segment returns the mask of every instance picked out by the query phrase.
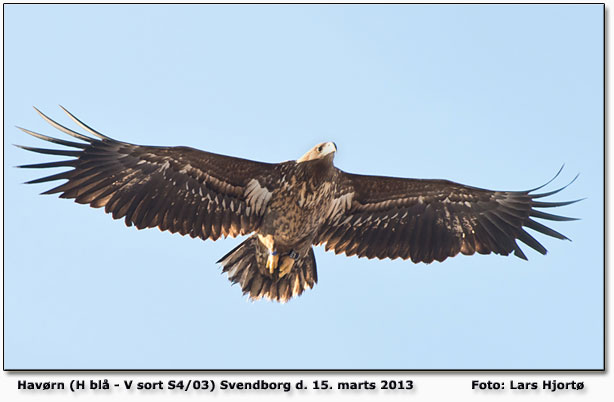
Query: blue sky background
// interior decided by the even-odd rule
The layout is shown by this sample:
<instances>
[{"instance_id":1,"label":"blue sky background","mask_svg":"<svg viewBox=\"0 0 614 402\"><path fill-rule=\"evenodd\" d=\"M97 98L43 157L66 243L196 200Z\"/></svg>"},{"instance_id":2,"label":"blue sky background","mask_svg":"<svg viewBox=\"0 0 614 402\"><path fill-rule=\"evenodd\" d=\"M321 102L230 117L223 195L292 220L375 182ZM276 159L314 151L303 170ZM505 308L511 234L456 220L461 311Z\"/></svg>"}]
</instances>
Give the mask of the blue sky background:
<instances>
[{"instance_id":1,"label":"blue sky background","mask_svg":"<svg viewBox=\"0 0 614 402\"><path fill-rule=\"evenodd\" d=\"M265 6L5 5L4 191L5 369L313 369L600 369L603 363L603 7L599 5L438 5ZM444 178L475 186L503 190L523 190L543 184L565 163L565 169L548 190L566 184L579 172L579 180L551 200L588 199L553 212L583 220L548 224L574 240L570 242L535 235L550 252L545 257L524 246L529 262L514 257L462 256L431 265L349 258L315 249L319 281L314 289L284 305L264 301L251 303L221 273L215 262L243 239L204 242L154 230L137 231L99 211L52 196L38 196L50 186L20 184L49 172L13 169L17 165L55 159L17 149L9 144L45 145L15 129L15 125L64 138L34 113L32 105L74 128L57 105L62 104L91 126L116 139L148 145L183 145L272 163L297 158L317 142L332 140L339 146L335 165L349 172L407 177Z\"/></svg>"}]
</instances>

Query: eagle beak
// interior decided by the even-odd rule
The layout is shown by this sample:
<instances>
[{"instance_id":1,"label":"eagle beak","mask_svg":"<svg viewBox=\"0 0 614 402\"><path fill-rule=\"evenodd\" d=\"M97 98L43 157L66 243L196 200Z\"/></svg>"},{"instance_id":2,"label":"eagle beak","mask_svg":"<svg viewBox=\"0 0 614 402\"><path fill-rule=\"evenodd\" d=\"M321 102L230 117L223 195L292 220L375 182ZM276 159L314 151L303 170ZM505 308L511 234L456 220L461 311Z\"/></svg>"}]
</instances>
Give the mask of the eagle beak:
<instances>
[{"instance_id":1,"label":"eagle beak","mask_svg":"<svg viewBox=\"0 0 614 402\"><path fill-rule=\"evenodd\" d=\"M333 153L335 153L337 150L336 144L333 142L329 142L325 144L323 155L327 155Z\"/></svg>"}]
</instances>

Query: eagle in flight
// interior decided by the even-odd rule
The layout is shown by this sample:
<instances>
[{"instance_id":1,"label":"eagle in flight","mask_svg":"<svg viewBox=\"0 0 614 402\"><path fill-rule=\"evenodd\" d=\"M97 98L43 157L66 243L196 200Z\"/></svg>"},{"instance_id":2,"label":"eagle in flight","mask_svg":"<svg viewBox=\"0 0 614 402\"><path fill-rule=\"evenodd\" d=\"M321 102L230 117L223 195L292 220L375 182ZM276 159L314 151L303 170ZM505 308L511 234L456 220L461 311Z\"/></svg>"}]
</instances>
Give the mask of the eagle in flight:
<instances>
[{"instance_id":1,"label":"eagle in flight","mask_svg":"<svg viewBox=\"0 0 614 402\"><path fill-rule=\"evenodd\" d=\"M42 194L55 194L98 209L102 207L116 219L123 218L127 226L135 226L139 229L157 227L161 230L212 240L227 236L252 235L218 261L232 283L239 283L242 291L252 299L265 298L284 303L317 283L316 263L312 246L324 244L326 250L369 258L411 259L413 263L441 261L459 254L511 254L526 260L517 240L545 255L546 250L525 228L559 239L567 237L532 219L537 218L553 221L568 221L574 219L544 212L540 209L564 206L579 201L545 202L539 200L563 190L534 194L540 187L526 191L494 191L472 187L445 180L428 180L373 176L346 173L332 165L337 146L332 141L318 144L298 159L275 164L258 162L182 147L143 146L114 140L93 129L62 108L89 136L62 126L35 109L50 125L81 142L74 142L50 137L21 128L24 133L71 149L21 148L38 153L70 157L66 160L18 166L22 168L48 168L65 167L71 170L27 182L32 183L68 180Z\"/></svg>"}]
</instances>

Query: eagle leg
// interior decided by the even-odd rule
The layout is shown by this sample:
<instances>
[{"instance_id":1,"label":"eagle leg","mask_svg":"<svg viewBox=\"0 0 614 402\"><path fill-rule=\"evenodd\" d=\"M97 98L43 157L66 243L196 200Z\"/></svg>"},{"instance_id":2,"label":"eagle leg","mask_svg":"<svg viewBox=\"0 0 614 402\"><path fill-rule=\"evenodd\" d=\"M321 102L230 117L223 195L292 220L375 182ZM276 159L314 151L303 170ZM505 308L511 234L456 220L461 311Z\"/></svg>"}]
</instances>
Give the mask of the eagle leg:
<instances>
[{"instance_id":1,"label":"eagle leg","mask_svg":"<svg viewBox=\"0 0 614 402\"><path fill-rule=\"evenodd\" d=\"M268 251L268 258L266 264L266 269L268 269L271 276L278 267L279 257L278 253L275 249L274 239L272 235L268 235L264 236L258 233L258 237L261 243L265 246Z\"/></svg>"},{"instance_id":2,"label":"eagle leg","mask_svg":"<svg viewBox=\"0 0 614 402\"><path fill-rule=\"evenodd\" d=\"M269 255L267 260L266 267L271 275L274 273L275 269L277 269L279 260L279 256L277 252L275 251L269 251Z\"/></svg>"},{"instance_id":3,"label":"eagle leg","mask_svg":"<svg viewBox=\"0 0 614 402\"><path fill-rule=\"evenodd\" d=\"M293 250L292 249L288 255L283 257L279 271L279 278L283 277L290 272L295 262L299 259L299 255Z\"/></svg>"},{"instance_id":4,"label":"eagle leg","mask_svg":"<svg viewBox=\"0 0 614 402\"><path fill-rule=\"evenodd\" d=\"M282 260L281 265L279 269L279 278L283 277L290 272L295 262L295 260L290 257L283 257Z\"/></svg>"}]
</instances>

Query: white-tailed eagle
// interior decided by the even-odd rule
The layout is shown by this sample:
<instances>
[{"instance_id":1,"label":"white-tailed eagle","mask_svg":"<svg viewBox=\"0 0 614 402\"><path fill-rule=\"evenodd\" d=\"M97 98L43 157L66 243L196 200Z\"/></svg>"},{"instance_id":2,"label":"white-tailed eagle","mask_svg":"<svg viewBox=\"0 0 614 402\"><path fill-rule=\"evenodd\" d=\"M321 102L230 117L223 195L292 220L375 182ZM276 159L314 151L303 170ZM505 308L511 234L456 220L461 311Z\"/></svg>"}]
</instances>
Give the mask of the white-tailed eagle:
<instances>
[{"instance_id":1,"label":"white-tailed eagle","mask_svg":"<svg viewBox=\"0 0 614 402\"><path fill-rule=\"evenodd\" d=\"M337 147L332 141L317 145L297 160L271 164L211 153L187 147L142 146L114 140L94 130L64 110L90 137L62 126L38 111L49 124L81 142L53 138L20 128L25 132L37 138L68 147L64 149L21 148L38 153L72 157L66 160L19 166L23 168L44 168L67 167L71 170L27 182L36 183L63 180L68 181L42 194L60 193L60 197L106 210L115 219L124 218L126 225L140 229L157 227L161 230L205 239L254 234L219 260L231 283L239 283L243 292L253 299L263 298L284 302L317 284L317 276L313 245L324 244L326 250L369 258L409 259L415 263L441 261L461 253L466 255L495 253L526 258L517 240L545 255L546 250L524 227L560 239L568 238L532 219L537 218L554 221L566 221L574 219L543 212L539 209L564 206L579 201L545 202L540 200L561 190L537 194L532 192L542 187L526 191L494 191L467 186L444 180L424 180L360 175L343 172L332 164Z\"/></svg>"}]
</instances>

